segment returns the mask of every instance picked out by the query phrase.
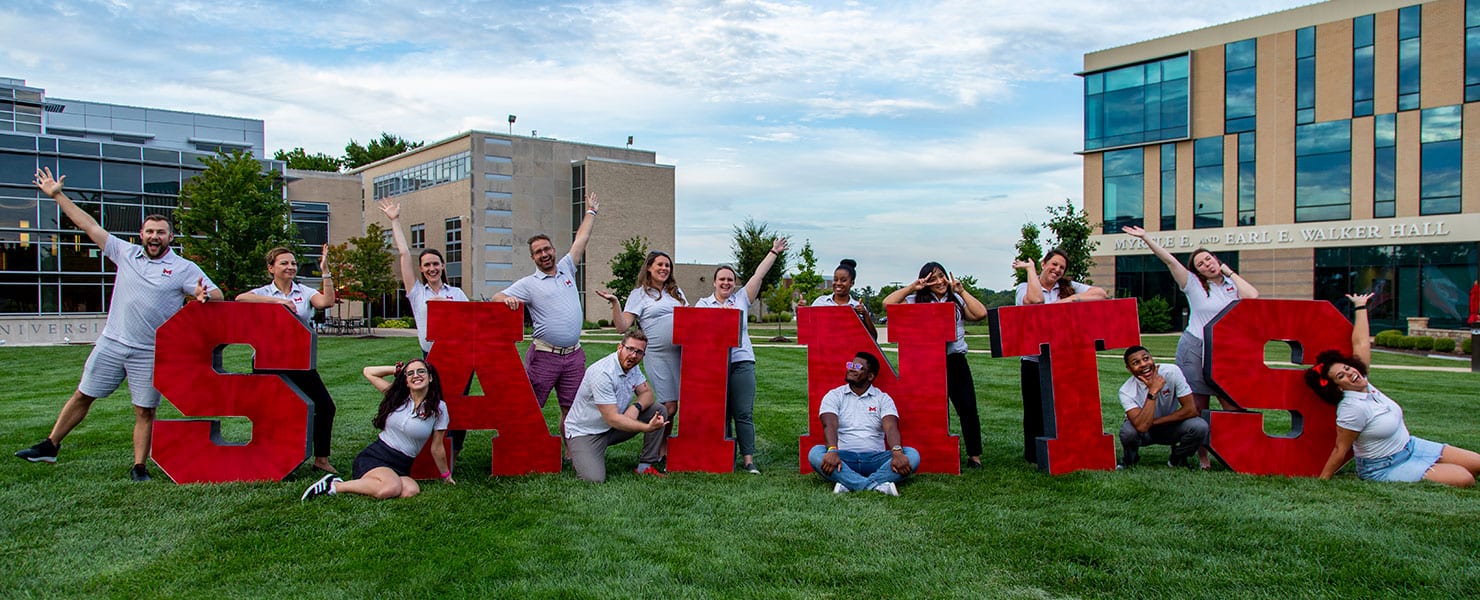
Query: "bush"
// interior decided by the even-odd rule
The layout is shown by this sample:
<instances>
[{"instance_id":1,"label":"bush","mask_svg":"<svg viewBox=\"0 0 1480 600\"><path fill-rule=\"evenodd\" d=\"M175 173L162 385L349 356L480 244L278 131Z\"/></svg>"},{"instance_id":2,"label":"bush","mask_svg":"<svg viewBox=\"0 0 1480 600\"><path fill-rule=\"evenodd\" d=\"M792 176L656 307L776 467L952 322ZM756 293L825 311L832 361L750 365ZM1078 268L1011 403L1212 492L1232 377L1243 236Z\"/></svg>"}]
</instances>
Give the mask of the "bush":
<instances>
[{"instance_id":1,"label":"bush","mask_svg":"<svg viewBox=\"0 0 1480 600\"><path fill-rule=\"evenodd\" d=\"M401 318L380 318L372 319L373 327L396 329L410 329L415 327L413 318L409 317L403 317Z\"/></svg>"},{"instance_id":2,"label":"bush","mask_svg":"<svg viewBox=\"0 0 1480 600\"><path fill-rule=\"evenodd\" d=\"M1463 337L1461 344L1461 350L1463 354L1470 355L1472 354L1472 344L1473 336L1469 337Z\"/></svg>"},{"instance_id":3,"label":"bush","mask_svg":"<svg viewBox=\"0 0 1480 600\"><path fill-rule=\"evenodd\" d=\"M783 311L771 313L762 318L761 323L784 323L791 322L793 317L792 313Z\"/></svg>"},{"instance_id":4,"label":"bush","mask_svg":"<svg viewBox=\"0 0 1480 600\"><path fill-rule=\"evenodd\" d=\"M1392 348L1397 349L1413 349L1413 337L1404 335L1406 336L1399 336L1392 339Z\"/></svg>"},{"instance_id":5,"label":"bush","mask_svg":"<svg viewBox=\"0 0 1480 600\"><path fill-rule=\"evenodd\" d=\"M606 319L600 319L597 323L598 327L605 328L611 326L611 322Z\"/></svg>"},{"instance_id":6,"label":"bush","mask_svg":"<svg viewBox=\"0 0 1480 600\"><path fill-rule=\"evenodd\" d=\"M1414 349L1422 351L1429 351L1434 349L1435 342L1435 338L1427 336L1415 336L1414 345Z\"/></svg>"},{"instance_id":7,"label":"bush","mask_svg":"<svg viewBox=\"0 0 1480 600\"><path fill-rule=\"evenodd\" d=\"M588 321L583 321L582 328L584 330L597 329L602 326L595 323Z\"/></svg>"},{"instance_id":8,"label":"bush","mask_svg":"<svg viewBox=\"0 0 1480 600\"><path fill-rule=\"evenodd\" d=\"M1450 353L1454 352L1456 345L1455 339L1450 338L1439 338L1434 341L1433 350L1437 352Z\"/></svg>"},{"instance_id":9,"label":"bush","mask_svg":"<svg viewBox=\"0 0 1480 600\"><path fill-rule=\"evenodd\" d=\"M1138 303L1138 314L1141 333L1164 333L1172 330L1170 313L1171 309L1168 303L1161 297L1157 296Z\"/></svg>"},{"instance_id":10,"label":"bush","mask_svg":"<svg viewBox=\"0 0 1480 600\"><path fill-rule=\"evenodd\" d=\"M1393 329L1389 329L1379 332L1374 338L1374 345L1381 347L1394 347L1395 340L1403 335L1401 331Z\"/></svg>"}]
</instances>

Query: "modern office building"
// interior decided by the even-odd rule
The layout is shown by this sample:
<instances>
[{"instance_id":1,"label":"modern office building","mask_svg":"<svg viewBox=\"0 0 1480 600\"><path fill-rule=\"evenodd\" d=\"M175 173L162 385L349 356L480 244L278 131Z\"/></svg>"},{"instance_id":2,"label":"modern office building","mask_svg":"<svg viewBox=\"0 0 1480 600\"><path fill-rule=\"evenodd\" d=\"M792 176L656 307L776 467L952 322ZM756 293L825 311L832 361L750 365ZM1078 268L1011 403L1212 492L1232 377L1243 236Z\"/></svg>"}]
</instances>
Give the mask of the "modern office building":
<instances>
[{"instance_id":1,"label":"modern office building","mask_svg":"<svg viewBox=\"0 0 1480 600\"><path fill-rule=\"evenodd\" d=\"M468 131L351 171L363 179L366 221L389 225L374 203L388 199L401 205L401 219L413 248L437 248L445 255L448 279L473 299L488 298L536 269L528 254L527 239L538 233L549 235L558 252L566 252L585 213L584 194L596 193L602 207L577 275L577 283L585 299L586 321L610 319L610 307L584 292L602 288L611 277L609 261L621 251L625 239L644 236L652 249L671 251L674 245L675 191L673 166L657 164L655 152L484 131ZM377 310L387 316L411 314L402 294L399 305L385 301Z\"/></svg>"},{"instance_id":2,"label":"modern office building","mask_svg":"<svg viewBox=\"0 0 1480 600\"><path fill-rule=\"evenodd\" d=\"M1139 242L1120 233L1122 225L1144 226L1162 245L1183 257L1199 246L1212 249L1269 297L1340 300L1345 293L1371 291L1378 295L1371 310L1376 329L1405 328L1409 317L1426 317L1434 327L1463 328L1480 252L1480 25L1480 0L1334 0L1087 54L1084 58L1084 199L1091 221L1104 223L1092 275L1097 283L1137 297L1161 296L1174 303L1177 325L1184 302L1164 267Z\"/></svg>"},{"instance_id":3,"label":"modern office building","mask_svg":"<svg viewBox=\"0 0 1480 600\"><path fill-rule=\"evenodd\" d=\"M206 169L200 160L221 151L247 150L257 157L265 156L263 121L259 120L48 97L43 89L26 85L25 80L0 78L0 339L7 343L35 343L95 340L110 302L114 266L31 182L38 166L66 176L68 194L108 231L135 242L145 214L173 214L182 184ZM315 250L328 239L331 211L326 201L293 201L293 216L307 245ZM284 170L281 161L261 160L263 170ZM302 259L316 265L317 254Z\"/></svg>"}]
</instances>

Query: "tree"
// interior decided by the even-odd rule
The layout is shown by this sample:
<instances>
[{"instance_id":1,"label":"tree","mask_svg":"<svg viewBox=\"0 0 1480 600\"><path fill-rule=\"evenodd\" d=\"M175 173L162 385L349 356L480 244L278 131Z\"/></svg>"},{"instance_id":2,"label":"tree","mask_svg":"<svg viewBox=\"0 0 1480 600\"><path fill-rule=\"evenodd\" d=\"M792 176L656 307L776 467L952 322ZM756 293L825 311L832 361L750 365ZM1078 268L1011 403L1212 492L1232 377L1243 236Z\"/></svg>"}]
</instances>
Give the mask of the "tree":
<instances>
[{"instance_id":1,"label":"tree","mask_svg":"<svg viewBox=\"0 0 1480 600\"><path fill-rule=\"evenodd\" d=\"M376 223L371 223L363 236L349 238L345 243L330 246L327 259L328 267L334 275L339 297L348 300L362 301L362 316L368 314L369 304L387 294L395 293L401 284L392 268L396 257L387 245L385 234L387 230Z\"/></svg>"},{"instance_id":2,"label":"tree","mask_svg":"<svg viewBox=\"0 0 1480 600\"><path fill-rule=\"evenodd\" d=\"M789 283L784 283L781 285L775 286L768 292L763 292L764 304L768 311L780 321L781 313L787 312L792 308L793 298L793 285Z\"/></svg>"},{"instance_id":3,"label":"tree","mask_svg":"<svg viewBox=\"0 0 1480 600\"><path fill-rule=\"evenodd\" d=\"M801 263L792 279L793 288L801 294L802 300L801 305L805 306L810 305L812 301L828 292L823 289L824 278L817 271L817 259L808 239L799 254Z\"/></svg>"},{"instance_id":4,"label":"tree","mask_svg":"<svg viewBox=\"0 0 1480 600\"><path fill-rule=\"evenodd\" d=\"M1048 207L1051 218L1043 225L1055 235L1055 247L1068 255L1068 264L1063 277L1087 284L1094 283L1089 277L1089 270L1095 264L1091 256L1096 246L1089 238L1095 227L1089 220L1086 212L1074 206L1071 200L1066 199L1065 204L1057 207L1052 206Z\"/></svg>"},{"instance_id":5,"label":"tree","mask_svg":"<svg viewBox=\"0 0 1480 600\"><path fill-rule=\"evenodd\" d=\"M886 315L886 311L882 301L902 286L898 285L885 285L880 288L877 294L866 298L863 301L871 314L878 316Z\"/></svg>"},{"instance_id":6,"label":"tree","mask_svg":"<svg viewBox=\"0 0 1480 600\"><path fill-rule=\"evenodd\" d=\"M733 227L732 252L740 286L748 281L772 247L775 239L782 236L778 233L771 231L768 224L764 222L758 222L748 217L742 224ZM763 279L762 292L777 285L788 268L788 257L790 250L778 256L773 266Z\"/></svg>"},{"instance_id":7,"label":"tree","mask_svg":"<svg viewBox=\"0 0 1480 600\"><path fill-rule=\"evenodd\" d=\"M1021 229L1021 238L1015 246L1018 252L1015 260L1032 261L1036 264L1042 257L1043 251L1038 241L1040 230L1036 224L1030 222L1023 225ZM1020 284L1026 281L1026 271L1021 269L1014 269L1014 277L1015 283Z\"/></svg>"},{"instance_id":8,"label":"tree","mask_svg":"<svg viewBox=\"0 0 1480 600\"><path fill-rule=\"evenodd\" d=\"M341 161L344 166L349 169L355 169L399 154L423 146L424 142L412 142L386 132L382 132L379 138L371 140L367 146L363 146L353 139L347 145L345 149L345 155Z\"/></svg>"},{"instance_id":9,"label":"tree","mask_svg":"<svg viewBox=\"0 0 1480 600\"><path fill-rule=\"evenodd\" d=\"M341 164L340 159L323 153L317 153L310 155L301 147L295 147L292 151L277 150L274 155L274 159L287 162L287 168L303 170L335 172L339 172Z\"/></svg>"},{"instance_id":10,"label":"tree","mask_svg":"<svg viewBox=\"0 0 1480 600\"><path fill-rule=\"evenodd\" d=\"M186 183L179 196L181 208L176 216L184 256L196 262L229 297L260 286L267 280L265 257L270 249L280 246L291 248L298 254L298 235L290 220L291 206L284 196L280 173L263 173L261 164L248 152L236 151L229 155L223 153L202 159L207 169Z\"/></svg>"},{"instance_id":11,"label":"tree","mask_svg":"<svg viewBox=\"0 0 1480 600\"><path fill-rule=\"evenodd\" d=\"M649 241L644 236L637 236L623 241L623 249L608 262L614 279L605 282L605 287L621 301L625 300L636 285L637 278L645 263L649 245Z\"/></svg>"}]
</instances>

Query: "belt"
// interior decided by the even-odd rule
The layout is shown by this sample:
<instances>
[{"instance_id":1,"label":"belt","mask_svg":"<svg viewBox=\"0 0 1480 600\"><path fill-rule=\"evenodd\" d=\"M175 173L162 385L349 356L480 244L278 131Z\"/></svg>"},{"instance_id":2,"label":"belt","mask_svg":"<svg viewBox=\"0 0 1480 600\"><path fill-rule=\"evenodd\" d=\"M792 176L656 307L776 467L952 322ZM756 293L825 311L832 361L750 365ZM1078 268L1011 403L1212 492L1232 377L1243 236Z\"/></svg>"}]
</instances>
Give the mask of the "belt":
<instances>
[{"instance_id":1,"label":"belt","mask_svg":"<svg viewBox=\"0 0 1480 600\"><path fill-rule=\"evenodd\" d=\"M532 346L535 350L552 353L558 355L568 355L582 349L579 343L569 347L561 347L555 346L535 337L532 341Z\"/></svg>"}]
</instances>

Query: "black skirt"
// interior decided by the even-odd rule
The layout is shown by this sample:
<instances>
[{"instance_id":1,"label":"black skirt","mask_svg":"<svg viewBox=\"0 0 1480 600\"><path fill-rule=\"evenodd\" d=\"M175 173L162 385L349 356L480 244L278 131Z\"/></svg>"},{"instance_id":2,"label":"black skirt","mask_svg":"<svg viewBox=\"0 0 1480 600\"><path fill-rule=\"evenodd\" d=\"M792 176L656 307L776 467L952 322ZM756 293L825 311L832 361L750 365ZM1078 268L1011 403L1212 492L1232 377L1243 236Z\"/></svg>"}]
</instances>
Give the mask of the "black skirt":
<instances>
[{"instance_id":1,"label":"black skirt","mask_svg":"<svg viewBox=\"0 0 1480 600\"><path fill-rule=\"evenodd\" d=\"M409 476L414 457L408 456L393 448L377 437L376 441L371 444L355 457L352 466L353 478L357 479L361 478L370 471L379 467L386 467L392 469L398 476Z\"/></svg>"}]
</instances>

